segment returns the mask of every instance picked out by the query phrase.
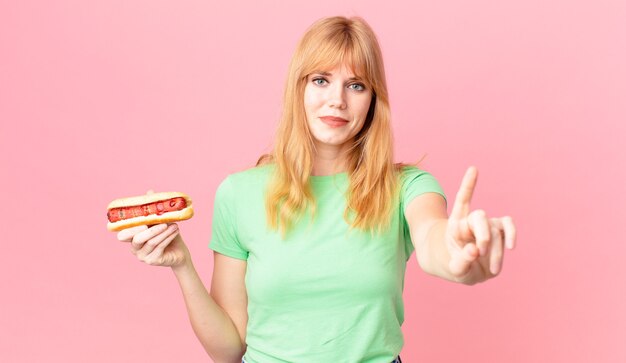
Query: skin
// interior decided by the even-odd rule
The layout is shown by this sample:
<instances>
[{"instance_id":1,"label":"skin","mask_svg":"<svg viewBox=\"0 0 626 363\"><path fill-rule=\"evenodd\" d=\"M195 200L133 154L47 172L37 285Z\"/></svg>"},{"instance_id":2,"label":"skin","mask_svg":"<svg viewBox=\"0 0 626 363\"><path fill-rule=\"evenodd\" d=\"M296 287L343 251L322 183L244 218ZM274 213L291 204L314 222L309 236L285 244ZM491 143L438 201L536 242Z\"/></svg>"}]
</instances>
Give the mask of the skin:
<instances>
[{"instance_id":1,"label":"skin","mask_svg":"<svg viewBox=\"0 0 626 363\"><path fill-rule=\"evenodd\" d=\"M131 251L139 260L151 265L170 266L176 276L181 287L192 326L199 340L212 359L217 362L239 362L246 349L247 295L244 280L247 266L246 262L214 252L214 270L209 294L194 268L189 251L180 235L177 224L131 227L118 233L118 240L129 243ZM448 280L471 285L496 276L501 272L505 247L509 249L515 248L516 230L511 217L490 218L480 209L471 211L470 204L477 181L478 170L470 166L464 176L454 202L451 215L447 216L445 199L437 193L425 193L413 199L404 210L419 264L425 272ZM304 104L309 128L313 137L316 152L312 175L329 175L344 171L346 150L363 126L371 100L371 90L362 82L355 79L348 66L343 65L307 76ZM338 127L331 127L320 120L321 116L336 116L348 120L348 124Z\"/></svg>"},{"instance_id":2,"label":"skin","mask_svg":"<svg viewBox=\"0 0 626 363\"><path fill-rule=\"evenodd\" d=\"M313 170L313 175L328 175L338 172L344 171L344 157L354 138L363 127L372 97L372 91L364 82L356 77L345 64L329 70L321 70L313 73L307 77L307 82L304 93L304 105L309 129L313 137L316 152ZM324 116L334 116L349 120L346 125L338 127L332 127L324 123L320 118Z\"/></svg>"},{"instance_id":3,"label":"skin","mask_svg":"<svg viewBox=\"0 0 626 363\"><path fill-rule=\"evenodd\" d=\"M495 218L489 218L483 209L471 211L470 202L477 183L478 169L472 165L466 171L455 199L451 214L447 216L445 200L438 193L425 193L413 199L405 209L405 213L420 266L426 272L445 279L470 285L495 277L501 272L505 248L513 250L516 240L516 229L511 217L507 216Z\"/></svg>"}]
</instances>

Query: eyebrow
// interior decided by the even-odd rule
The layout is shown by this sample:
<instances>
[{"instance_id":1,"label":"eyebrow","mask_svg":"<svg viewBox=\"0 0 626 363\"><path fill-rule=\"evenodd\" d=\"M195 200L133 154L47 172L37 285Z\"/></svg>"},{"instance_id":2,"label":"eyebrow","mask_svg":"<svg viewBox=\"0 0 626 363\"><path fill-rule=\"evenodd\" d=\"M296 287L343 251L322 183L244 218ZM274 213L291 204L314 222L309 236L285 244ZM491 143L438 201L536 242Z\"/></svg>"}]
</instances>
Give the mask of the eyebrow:
<instances>
[{"instance_id":1,"label":"eyebrow","mask_svg":"<svg viewBox=\"0 0 626 363\"><path fill-rule=\"evenodd\" d=\"M317 74L325 76L332 76L332 73L326 72L313 72L313 74ZM356 76L348 79L349 81L356 80L362 81L360 80L363 80L359 77L356 77Z\"/></svg>"}]
</instances>

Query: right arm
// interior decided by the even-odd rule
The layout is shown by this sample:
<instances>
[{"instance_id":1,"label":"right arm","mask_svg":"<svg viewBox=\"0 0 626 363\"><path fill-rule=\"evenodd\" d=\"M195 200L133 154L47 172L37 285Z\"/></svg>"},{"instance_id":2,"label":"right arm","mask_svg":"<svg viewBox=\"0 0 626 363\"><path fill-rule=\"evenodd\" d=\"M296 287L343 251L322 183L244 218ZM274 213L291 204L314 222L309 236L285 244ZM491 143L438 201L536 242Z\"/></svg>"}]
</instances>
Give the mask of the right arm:
<instances>
[{"instance_id":1,"label":"right arm","mask_svg":"<svg viewBox=\"0 0 626 363\"><path fill-rule=\"evenodd\" d=\"M197 273L190 259L187 263L172 267L181 288L193 330L208 354L217 363L226 362L240 363L246 348L245 339L247 319L247 296L245 290L244 280L246 265L245 261L234 259L214 252L214 269L212 283L211 294L208 293Z\"/></svg>"},{"instance_id":2,"label":"right arm","mask_svg":"<svg viewBox=\"0 0 626 363\"><path fill-rule=\"evenodd\" d=\"M118 235L118 240L131 243L131 251L140 260L151 265L171 266L181 288L193 330L208 354L217 363L240 363L246 348L245 339L247 319L247 297L244 280L247 262L215 253L212 287L210 296L195 270L190 254L179 233L176 224L168 225L163 224L149 227L143 226L134 227L121 231Z\"/></svg>"}]
</instances>

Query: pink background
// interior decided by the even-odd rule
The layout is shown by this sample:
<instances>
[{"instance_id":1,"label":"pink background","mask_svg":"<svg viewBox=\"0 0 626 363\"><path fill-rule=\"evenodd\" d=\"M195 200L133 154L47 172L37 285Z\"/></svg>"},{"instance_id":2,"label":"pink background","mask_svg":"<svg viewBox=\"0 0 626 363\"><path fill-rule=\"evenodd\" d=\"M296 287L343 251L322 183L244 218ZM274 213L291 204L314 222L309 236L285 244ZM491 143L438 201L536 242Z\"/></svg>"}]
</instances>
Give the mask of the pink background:
<instances>
[{"instance_id":1,"label":"pink background","mask_svg":"<svg viewBox=\"0 0 626 363\"><path fill-rule=\"evenodd\" d=\"M335 14L364 16L378 34L385 58L393 112L398 161L415 161L428 154L421 166L438 178L452 201L467 166L477 165L480 177L472 204L493 216L512 215L519 231L517 249L507 252L500 277L472 288L427 276L412 258L406 275L405 362L626 362L626 275L623 264L626 247L624 241L626 100L626 3L622 1L428 1L397 3L374 1L258 1L222 3L199 1L17 1L0 4L0 186L5 191L0 215L2 235L0 333L0 362L203 362L209 360L191 330L179 289L170 269L142 265L105 227L106 204L117 197L144 193L147 189L184 191L195 199L196 217L180 225L199 272L208 286L212 269L212 255L207 246L211 229L212 204L216 186L228 174L251 166L260 154L269 150L279 112L286 69L298 38L315 19Z\"/></svg>"}]
</instances>

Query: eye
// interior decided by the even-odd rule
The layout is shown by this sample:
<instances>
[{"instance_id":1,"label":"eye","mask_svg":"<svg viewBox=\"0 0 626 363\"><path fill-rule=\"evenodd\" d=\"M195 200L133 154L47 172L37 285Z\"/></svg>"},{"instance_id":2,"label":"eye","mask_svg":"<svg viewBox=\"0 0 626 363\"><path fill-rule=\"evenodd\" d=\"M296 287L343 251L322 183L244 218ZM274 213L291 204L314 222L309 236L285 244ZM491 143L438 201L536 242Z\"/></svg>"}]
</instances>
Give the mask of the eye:
<instances>
[{"instance_id":1,"label":"eye","mask_svg":"<svg viewBox=\"0 0 626 363\"><path fill-rule=\"evenodd\" d=\"M325 84L326 83L327 83L326 79L317 77L319 78L314 78L311 82L317 85L321 85L320 86Z\"/></svg>"},{"instance_id":2,"label":"eye","mask_svg":"<svg viewBox=\"0 0 626 363\"><path fill-rule=\"evenodd\" d=\"M354 84L350 84L349 87L350 88L357 91L361 91L365 90L365 86L363 84L359 83L352 83Z\"/></svg>"}]
</instances>

